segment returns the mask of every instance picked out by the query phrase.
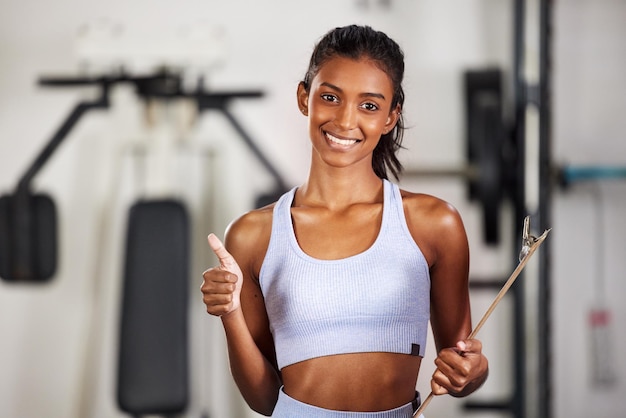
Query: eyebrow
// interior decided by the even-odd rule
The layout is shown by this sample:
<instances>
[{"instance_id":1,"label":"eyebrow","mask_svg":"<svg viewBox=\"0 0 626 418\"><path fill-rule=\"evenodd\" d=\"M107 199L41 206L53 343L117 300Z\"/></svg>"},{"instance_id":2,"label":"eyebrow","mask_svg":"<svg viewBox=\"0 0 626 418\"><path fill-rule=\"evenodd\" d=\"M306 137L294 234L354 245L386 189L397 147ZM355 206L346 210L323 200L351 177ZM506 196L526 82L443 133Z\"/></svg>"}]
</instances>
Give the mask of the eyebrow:
<instances>
[{"instance_id":1,"label":"eyebrow","mask_svg":"<svg viewBox=\"0 0 626 418\"><path fill-rule=\"evenodd\" d=\"M386 100L384 95L380 93L369 92L365 92L365 93L360 94L360 96L367 97L372 97L379 98L383 100ZM343 90L339 87L327 82L322 82L321 85L330 88L339 92L343 92Z\"/></svg>"}]
</instances>

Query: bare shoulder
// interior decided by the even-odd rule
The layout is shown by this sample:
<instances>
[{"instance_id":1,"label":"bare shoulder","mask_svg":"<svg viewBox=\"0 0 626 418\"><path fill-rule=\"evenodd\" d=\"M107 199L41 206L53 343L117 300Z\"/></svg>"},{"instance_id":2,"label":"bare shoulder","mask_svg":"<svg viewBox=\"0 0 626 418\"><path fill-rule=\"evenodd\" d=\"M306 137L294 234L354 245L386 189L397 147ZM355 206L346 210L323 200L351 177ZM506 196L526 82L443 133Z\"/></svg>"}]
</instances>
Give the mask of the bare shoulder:
<instances>
[{"instance_id":1,"label":"bare shoulder","mask_svg":"<svg viewBox=\"0 0 626 418\"><path fill-rule=\"evenodd\" d=\"M232 221L229 225L226 232L227 239L230 240L234 244L244 243L248 241L253 241L265 232L271 229L273 210L273 204L259 209L255 209L245 213Z\"/></svg>"},{"instance_id":2,"label":"bare shoulder","mask_svg":"<svg viewBox=\"0 0 626 418\"><path fill-rule=\"evenodd\" d=\"M462 219L457 209L451 204L437 197L426 194L409 192L405 190L401 190L403 203L407 217L407 221L414 225L419 225L421 229L427 229L442 233L448 232L452 232L459 227L463 228Z\"/></svg>"},{"instance_id":3,"label":"bare shoulder","mask_svg":"<svg viewBox=\"0 0 626 418\"><path fill-rule=\"evenodd\" d=\"M458 211L453 205L442 199L428 194L410 192L405 190L401 190L405 215L408 227L414 239L423 252L432 267L443 253L456 250L466 252L468 247L467 238L462 218Z\"/></svg>"},{"instance_id":4,"label":"bare shoulder","mask_svg":"<svg viewBox=\"0 0 626 418\"><path fill-rule=\"evenodd\" d=\"M226 231L225 238L225 246L230 253L234 256L242 269L246 270L255 277L258 272L268 247L271 233L273 209L273 204L261 208L252 210L233 220L229 225Z\"/></svg>"}]
</instances>

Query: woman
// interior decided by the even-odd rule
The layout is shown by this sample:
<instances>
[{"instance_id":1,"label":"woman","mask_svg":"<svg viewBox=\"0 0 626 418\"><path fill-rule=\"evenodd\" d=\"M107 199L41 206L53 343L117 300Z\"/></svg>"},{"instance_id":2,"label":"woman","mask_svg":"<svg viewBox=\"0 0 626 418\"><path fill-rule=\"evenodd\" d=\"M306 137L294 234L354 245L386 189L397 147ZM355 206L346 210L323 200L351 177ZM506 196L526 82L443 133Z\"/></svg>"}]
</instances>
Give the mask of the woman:
<instances>
[{"instance_id":1,"label":"woman","mask_svg":"<svg viewBox=\"0 0 626 418\"><path fill-rule=\"evenodd\" d=\"M226 333L231 372L245 400L256 412L277 417L411 417L420 402L415 387L426 343L427 325L430 319L438 354L430 388L437 395L465 396L477 389L487 377L488 365L479 341L466 339L471 330L468 284L469 255L467 238L459 213L447 203L432 196L407 192L388 180L388 170L397 180L402 167L395 153L400 149L404 126L402 121L404 56L399 46L383 33L368 27L354 25L331 30L316 44L307 73L297 89L298 108L308 119L312 153L309 175L305 183L282 196L275 204L244 214L228 226L224 247L215 235L209 235L209 243L221 264L203 273L202 295L209 314L220 316Z\"/></svg>"}]
</instances>

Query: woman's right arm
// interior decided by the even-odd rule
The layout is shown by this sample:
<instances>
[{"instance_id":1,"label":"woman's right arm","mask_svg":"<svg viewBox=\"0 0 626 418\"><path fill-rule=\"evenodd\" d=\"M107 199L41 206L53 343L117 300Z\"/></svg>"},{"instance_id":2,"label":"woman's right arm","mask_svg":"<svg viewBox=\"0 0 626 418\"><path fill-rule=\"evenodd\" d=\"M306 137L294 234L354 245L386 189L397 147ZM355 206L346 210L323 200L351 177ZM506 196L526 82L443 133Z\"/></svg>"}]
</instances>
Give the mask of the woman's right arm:
<instances>
[{"instance_id":1,"label":"woman's right arm","mask_svg":"<svg viewBox=\"0 0 626 418\"><path fill-rule=\"evenodd\" d=\"M256 215L246 215L235 222L228 228L225 239L225 246L213 235L209 235L209 244L219 259L219 265L203 273L204 281L202 287L203 299L209 313L220 317L225 330L231 373L243 397L253 410L264 415L271 415L278 397L278 392L282 383L276 364L274 347L271 335L263 298L258 283L258 272L270 238L265 222L252 222L249 218L259 216L258 212Z\"/></svg>"}]
</instances>

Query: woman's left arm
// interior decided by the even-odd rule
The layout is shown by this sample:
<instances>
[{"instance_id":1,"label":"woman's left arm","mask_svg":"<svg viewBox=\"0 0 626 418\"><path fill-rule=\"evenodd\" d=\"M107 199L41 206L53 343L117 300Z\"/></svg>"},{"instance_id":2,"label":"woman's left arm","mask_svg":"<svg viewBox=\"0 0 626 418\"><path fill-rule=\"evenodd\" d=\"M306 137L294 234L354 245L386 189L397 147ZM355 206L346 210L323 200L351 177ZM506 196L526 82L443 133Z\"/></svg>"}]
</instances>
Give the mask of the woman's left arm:
<instances>
[{"instance_id":1,"label":"woman's left arm","mask_svg":"<svg viewBox=\"0 0 626 418\"><path fill-rule=\"evenodd\" d=\"M466 396L478 389L486 380L488 373L488 360L482 353L482 344L478 339L467 339L472 329L468 283L469 267L469 246L463 222L457 210L445 202L433 197L425 207L420 205L418 225L409 226L412 231L420 232L413 235L421 241L420 246L426 250L425 255L429 261L431 280L431 325L438 353L435 363L438 369L434 372L431 382L432 392L436 395L448 393L456 397Z\"/></svg>"}]
</instances>

